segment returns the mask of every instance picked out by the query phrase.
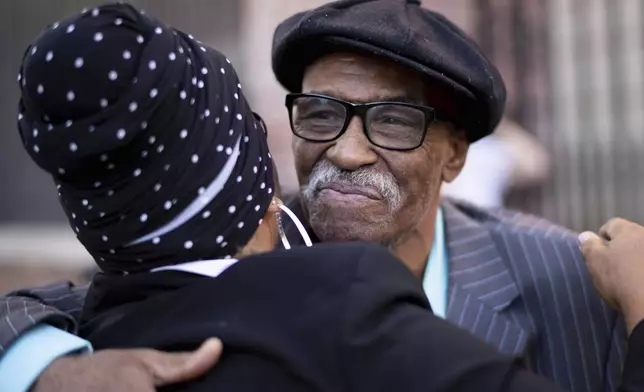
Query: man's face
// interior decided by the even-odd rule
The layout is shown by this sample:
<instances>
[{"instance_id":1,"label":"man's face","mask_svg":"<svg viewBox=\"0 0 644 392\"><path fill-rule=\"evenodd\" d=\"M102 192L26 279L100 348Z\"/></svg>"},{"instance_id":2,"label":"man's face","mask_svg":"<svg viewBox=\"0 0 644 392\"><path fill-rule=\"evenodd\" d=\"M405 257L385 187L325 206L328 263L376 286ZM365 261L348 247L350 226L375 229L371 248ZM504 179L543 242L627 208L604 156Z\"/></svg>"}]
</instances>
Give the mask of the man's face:
<instances>
[{"instance_id":1,"label":"man's face","mask_svg":"<svg viewBox=\"0 0 644 392\"><path fill-rule=\"evenodd\" d=\"M357 115L351 119L345 134L335 141L320 143L310 142L294 136L292 146L295 158L296 169L311 227L322 241L367 241L393 245L402 242L411 232L428 230L432 234L441 182L453 180L462 167L467 149L467 143L462 133L457 132L448 124L435 122L430 125L423 144L419 148L408 151L394 151L375 146L366 137L361 119ZM321 94L355 103L386 101L406 101L410 103L431 106L431 99L438 99L439 94L422 81L419 75L408 69L372 56L352 54L332 54L318 60L306 70L303 81L303 92Z\"/></svg>"}]
</instances>

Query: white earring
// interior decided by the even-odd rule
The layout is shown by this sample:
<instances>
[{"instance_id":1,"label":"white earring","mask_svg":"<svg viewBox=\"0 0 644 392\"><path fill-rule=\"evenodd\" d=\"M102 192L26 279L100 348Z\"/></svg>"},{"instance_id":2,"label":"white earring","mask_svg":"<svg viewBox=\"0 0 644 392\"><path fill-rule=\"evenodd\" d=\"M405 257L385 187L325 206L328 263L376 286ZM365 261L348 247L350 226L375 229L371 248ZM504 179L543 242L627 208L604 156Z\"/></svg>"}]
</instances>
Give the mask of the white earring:
<instances>
[{"instance_id":1,"label":"white earring","mask_svg":"<svg viewBox=\"0 0 644 392\"><path fill-rule=\"evenodd\" d=\"M296 226L304 242L307 247L312 247L312 242L306 230L300 221L294 213L287 207L282 204L278 204L278 207L282 210L289 216ZM278 213L278 228L281 239L285 249L291 249L290 243L287 238L281 220L281 214Z\"/></svg>"}]
</instances>

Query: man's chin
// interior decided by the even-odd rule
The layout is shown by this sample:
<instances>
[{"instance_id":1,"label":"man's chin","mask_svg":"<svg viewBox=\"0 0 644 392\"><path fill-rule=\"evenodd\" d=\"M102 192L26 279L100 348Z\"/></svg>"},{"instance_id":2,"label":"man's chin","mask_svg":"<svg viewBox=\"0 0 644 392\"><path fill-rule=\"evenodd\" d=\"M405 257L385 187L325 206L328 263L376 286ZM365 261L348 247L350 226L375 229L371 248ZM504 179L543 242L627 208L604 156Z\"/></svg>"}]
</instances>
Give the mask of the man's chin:
<instances>
[{"instance_id":1,"label":"man's chin","mask_svg":"<svg viewBox=\"0 0 644 392\"><path fill-rule=\"evenodd\" d=\"M355 226L342 224L338 225L331 225L324 223L312 228L321 242L327 243L350 242L362 242L379 244L387 247L391 242L390 238L381 227L357 227Z\"/></svg>"}]
</instances>

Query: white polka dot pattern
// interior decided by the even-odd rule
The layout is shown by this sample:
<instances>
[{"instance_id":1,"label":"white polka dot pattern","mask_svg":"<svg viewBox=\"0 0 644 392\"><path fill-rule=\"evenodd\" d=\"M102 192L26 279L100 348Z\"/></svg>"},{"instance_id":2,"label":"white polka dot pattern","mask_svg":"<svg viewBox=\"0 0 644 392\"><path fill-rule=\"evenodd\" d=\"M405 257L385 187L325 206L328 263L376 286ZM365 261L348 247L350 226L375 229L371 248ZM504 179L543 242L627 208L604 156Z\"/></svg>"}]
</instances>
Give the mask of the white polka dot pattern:
<instances>
[{"instance_id":1,"label":"white polka dot pattern","mask_svg":"<svg viewBox=\"0 0 644 392\"><path fill-rule=\"evenodd\" d=\"M34 161L54 177L62 204L78 237L106 272L134 272L148 270L162 265L232 255L251 238L272 198L273 170L258 170L257 161L271 162L263 126L258 128L259 117L252 113L243 95L235 70L225 56L180 32L163 25L126 4L111 4L99 7L49 28L27 51L18 79L22 95L18 117L19 127L25 147Z\"/></svg>"}]
</instances>

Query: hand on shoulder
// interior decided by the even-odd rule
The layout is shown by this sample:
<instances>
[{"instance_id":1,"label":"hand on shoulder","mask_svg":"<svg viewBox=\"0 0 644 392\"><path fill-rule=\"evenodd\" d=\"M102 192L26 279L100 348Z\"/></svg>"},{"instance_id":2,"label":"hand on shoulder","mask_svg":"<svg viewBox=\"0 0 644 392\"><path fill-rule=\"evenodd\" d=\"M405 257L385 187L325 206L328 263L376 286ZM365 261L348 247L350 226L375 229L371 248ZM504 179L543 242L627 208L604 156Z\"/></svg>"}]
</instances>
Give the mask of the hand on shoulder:
<instances>
[{"instance_id":1,"label":"hand on shoulder","mask_svg":"<svg viewBox=\"0 0 644 392\"><path fill-rule=\"evenodd\" d=\"M189 381L199 377L213 367L218 361L222 352L222 342L217 339L208 339L200 348L193 352L175 353L168 353L150 349L102 350L90 355L68 356L57 359L45 370L31 390L31 392L59 392L63 391L92 392L110 391L129 392L155 392L157 387Z\"/></svg>"},{"instance_id":2,"label":"hand on shoulder","mask_svg":"<svg viewBox=\"0 0 644 392\"><path fill-rule=\"evenodd\" d=\"M597 288L606 302L618 309L623 315L630 333L635 326L644 319L644 226L619 218L615 218L606 223L597 233L585 232L579 236L581 249L585 257L590 274Z\"/></svg>"}]
</instances>

